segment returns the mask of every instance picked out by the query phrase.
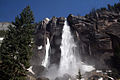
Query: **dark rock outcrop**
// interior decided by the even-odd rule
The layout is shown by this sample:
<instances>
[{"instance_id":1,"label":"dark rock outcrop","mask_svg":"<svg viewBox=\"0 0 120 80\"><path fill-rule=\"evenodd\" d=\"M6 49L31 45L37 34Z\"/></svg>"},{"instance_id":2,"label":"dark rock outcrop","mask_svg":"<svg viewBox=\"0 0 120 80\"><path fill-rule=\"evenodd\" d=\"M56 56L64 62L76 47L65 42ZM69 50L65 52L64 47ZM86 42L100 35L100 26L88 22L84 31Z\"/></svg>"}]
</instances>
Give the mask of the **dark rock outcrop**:
<instances>
[{"instance_id":1,"label":"dark rock outcrop","mask_svg":"<svg viewBox=\"0 0 120 80\"><path fill-rule=\"evenodd\" d=\"M98 68L107 68L106 65L105 61L110 58L113 54L112 44L110 38L106 33L107 32L112 33L110 34L114 34L118 36L120 35L120 26L119 28L120 24L118 21L118 20L120 16L118 13L112 12L106 10L102 11L94 12L94 14L87 16L75 16L70 14L67 19L69 24L74 31L76 31L77 34L75 35L79 37L79 41L78 41L79 46L84 45L82 46L85 50L81 53L83 61L87 61L85 62L92 64L96 64L94 65ZM98 65L101 64L103 65Z\"/></svg>"},{"instance_id":2,"label":"dark rock outcrop","mask_svg":"<svg viewBox=\"0 0 120 80\"><path fill-rule=\"evenodd\" d=\"M53 17L49 23L48 24L47 28L46 28L49 33L50 37L50 46L51 44L50 49L50 63L53 64L59 64L60 60L60 57L61 53L60 48L62 36L62 31L65 19L66 18L61 17L59 18Z\"/></svg>"},{"instance_id":3,"label":"dark rock outcrop","mask_svg":"<svg viewBox=\"0 0 120 80\"><path fill-rule=\"evenodd\" d=\"M39 77L41 78L37 78L36 80L48 80L50 79L43 77Z\"/></svg>"},{"instance_id":4,"label":"dark rock outcrop","mask_svg":"<svg viewBox=\"0 0 120 80\"><path fill-rule=\"evenodd\" d=\"M45 48L46 44L47 34L46 28L47 24L46 20L44 20L40 22L37 26L35 33L35 48L33 50L34 53L31 60L31 65L38 65L38 66L42 64L42 60L45 58L42 56L46 56L45 55L46 50L45 52L46 46ZM42 47L43 48L39 49L40 45Z\"/></svg>"},{"instance_id":5,"label":"dark rock outcrop","mask_svg":"<svg viewBox=\"0 0 120 80\"><path fill-rule=\"evenodd\" d=\"M64 74L62 77L58 77L54 80L70 80L68 79L72 80L76 80L73 78L68 74Z\"/></svg>"},{"instance_id":6,"label":"dark rock outcrop","mask_svg":"<svg viewBox=\"0 0 120 80\"><path fill-rule=\"evenodd\" d=\"M60 60L60 57L61 53L60 48L62 36L62 31L65 19L64 17L60 17L60 18L53 17L49 22L48 19L46 19L40 22L37 26L35 33L35 46L34 51L33 49L34 55L32 57L31 62L31 66L32 64L34 69L33 72L34 70L36 74L35 74L36 76L40 75L38 76L43 75L40 73L44 73L44 69L41 66L42 62L45 57L46 50L45 52L47 42L47 38L49 38L50 44L49 54L50 58L50 64L59 64ZM39 47L42 46L42 48L41 49L37 48ZM41 70L43 71L40 71Z\"/></svg>"},{"instance_id":7,"label":"dark rock outcrop","mask_svg":"<svg viewBox=\"0 0 120 80\"><path fill-rule=\"evenodd\" d=\"M45 54L46 53L41 51L43 50L44 52L45 50L45 45L47 36L48 37L50 41L50 48L49 53L50 51L50 57L53 59L50 59L50 63L53 64L54 63L59 64L60 56L61 51L60 50L61 41L62 29L64 24L65 18L63 17L58 18L54 17L48 22L48 23L44 25L43 23L42 25L42 21L40 25L39 23L36 33L36 39L35 37L36 41L36 45L39 46L41 45L44 46L44 48L40 51L42 52L37 52L39 51L37 50L36 49L37 53L43 53L40 55L44 57L40 58L43 60L42 58L44 58ZM43 26L46 26L44 29Z\"/></svg>"}]
</instances>

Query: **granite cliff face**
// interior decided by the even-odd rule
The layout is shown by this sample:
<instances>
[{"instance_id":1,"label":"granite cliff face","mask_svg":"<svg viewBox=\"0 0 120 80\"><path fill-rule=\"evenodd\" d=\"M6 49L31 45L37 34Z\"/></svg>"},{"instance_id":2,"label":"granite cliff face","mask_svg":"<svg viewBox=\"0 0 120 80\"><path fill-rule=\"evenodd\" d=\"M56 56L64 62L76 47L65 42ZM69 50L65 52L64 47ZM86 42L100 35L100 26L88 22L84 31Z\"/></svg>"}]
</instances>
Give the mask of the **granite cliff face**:
<instances>
[{"instance_id":1,"label":"granite cliff face","mask_svg":"<svg viewBox=\"0 0 120 80\"><path fill-rule=\"evenodd\" d=\"M55 60L50 60L51 63L57 63L59 62L60 52L61 39L62 37L61 38L62 34L62 29L64 24L65 18L62 17L58 18L54 17L48 22L50 23L45 23L45 21L48 21L46 19L41 22L40 23L37 27L35 34L35 38L36 48L35 50L36 54L41 54L41 56L45 56L45 48L47 36L49 38L50 42L50 47L51 45L50 52L50 56L55 58L53 59ZM43 46L42 49L39 50L38 48L39 46ZM39 59L41 58L39 57L38 57ZM36 61L36 56L35 59ZM41 61L43 60L38 60ZM37 64L36 62L35 64ZM58 54L55 54L56 53Z\"/></svg>"},{"instance_id":2,"label":"granite cliff face","mask_svg":"<svg viewBox=\"0 0 120 80\"><path fill-rule=\"evenodd\" d=\"M47 44L47 38L49 38L50 42L50 47L49 51L50 61L49 59L50 64L59 64L60 60L60 57L61 53L60 48L62 36L62 31L65 19L65 18L62 17L58 18L54 17L50 20L47 18L40 22L37 26L35 33L35 45L34 54L31 60L31 64L34 66L39 66L37 67L40 68L43 60L45 57L45 53L46 53L45 49L46 49L45 45ZM39 72L38 69L37 69L34 67L33 68L34 69L33 71L37 72L35 73L42 73L43 70L44 73L45 69L42 69L42 71ZM42 48L40 49L37 48L39 47L42 46ZM43 74L39 74L41 75Z\"/></svg>"},{"instance_id":3,"label":"granite cliff face","mask_svg":"<svg viewBox=\"0 0 120 80\"><path fill-rule=\"evenodd\" d=\"M69 15L68 18L69 25L76 31L78 31L75 33L78 33L81 40L85 45L86 46L83 46L87 48L84 48L88 50L84 50L87 52L85 53L80 54L83 55L83 59L89 63L91 64L91 63L95 64L96 68L106 68L106 64L105 61L107 61L113 54L112 44L110 38L114 38L115 37L110 37L110 35L105 34L107 33L112 34L117 36L120 37L120 23L119 18L120 20L120 14L118 13L113 12L105 10L102 11L94 12L94 15L89 15L84 17L78 16ZM89 61L90 59L90 63ZM101 64L103 65L100 65Z\"/></svg>"},{"instance_id":4,"label":"granite cliff face","mask_svg":"<svg viewBox=\"0 0 120 80\"><path fill-rule=\"evenodd\" d=\"M76 41L79 48L84 48L85 50L80 52L81 57L83 61L89 64L95 65L96 68L100 69L109 68L106 64L106 62L113 54L112 42L110 38L115 38L113 37L109 37L111 36L106 33L112 34L118 37L120 37L120 14L118 13L113 12L105 10L101 11L98 11L94 12L94 16L92 13L92 15L90 14L86 16L75 16L71 14L67 17L67 20L71 28L71 32L73 33L75 41ZM59 65L60 58L61 52L60 48L62 36L62 31L65 19L64 17L60 17L60 18L53 17L51 20L46 19L40 22L37 26L35 34L35 47L34 51L35 53L32 58L31 60L31 64L33 65L40 66L43 59L44 59L45 55L45 48L47 36L50 40L50 51L49 49L50 55L50 64L55 64ZM42 46L42 49L38 49L39 46Z\"/></svg>"},{"instance_id":5,"label":"granite cliff face","mask_svg":"<svg viewBox=\"0 0 120 80\"><path fill-rule=\"evenodd\" d=\"M12 24L8 22L0 22L0 30L8 30L8 26Z\"/></svg>"}]
</instances>

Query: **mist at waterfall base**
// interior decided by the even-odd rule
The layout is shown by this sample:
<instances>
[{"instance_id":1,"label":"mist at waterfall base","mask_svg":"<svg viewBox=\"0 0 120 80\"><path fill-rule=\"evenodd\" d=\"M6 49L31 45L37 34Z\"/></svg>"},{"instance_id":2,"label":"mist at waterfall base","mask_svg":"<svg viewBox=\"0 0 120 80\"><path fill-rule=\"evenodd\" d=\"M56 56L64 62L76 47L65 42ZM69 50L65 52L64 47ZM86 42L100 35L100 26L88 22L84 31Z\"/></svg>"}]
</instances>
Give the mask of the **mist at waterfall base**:
<instances>
[{"instance_id":1,"label":"mist at waterfall base","mask_svg":"<svg viewBox=\"0 0 120 80\"><path fill-rule=\"evenodd\" d=\"M70 76L75 78L78 73L79 69L80 70L82 75L83 74L86 72L89 72L95 69L93 66L88 65L81 61L79 53L79 50L76 49L78 49L76 44L74 40L74 38L71 33L70 27L67 22L66 20L64 23L62 35L62 39L60 48L61 50L61 55L60 64L59 66L54 64L50 64L52 65L48 68L48 70L45 74L44 76L50 79L51 80L55 80L56 77L61 77L65 76L65 74L71 75ZM45 67L46 67L45 65L48 65L48 61L47 59L49 59L48 56L48 54L46 50L46 54L44 62L41 64L44 64L44 68ZM47 42L49 42L48 40ZM47 45L49 45L48 43ZM45 62L46 60L47 62Z\"/></svg>"}]
</instances>

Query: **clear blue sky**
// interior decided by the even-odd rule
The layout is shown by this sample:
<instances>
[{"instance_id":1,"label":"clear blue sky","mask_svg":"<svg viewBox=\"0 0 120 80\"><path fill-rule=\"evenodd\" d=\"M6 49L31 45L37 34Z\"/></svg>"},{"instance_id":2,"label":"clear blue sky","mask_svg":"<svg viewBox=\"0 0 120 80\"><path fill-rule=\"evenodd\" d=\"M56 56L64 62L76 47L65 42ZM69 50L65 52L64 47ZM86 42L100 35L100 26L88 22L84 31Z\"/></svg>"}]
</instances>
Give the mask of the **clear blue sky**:
<instances>
[{"instance_id":1,"label":"clear blue sky","mask_svg":"<svg viewBox=\"0 0 120 80\"><path fill-rule=\"evenodd\" d=\"M82 17L83 16L91 11L92 8L99 9L97 8L106 7L108 3L109 4L114 5L112 4L117 3L120 1L118 0L0 0L0 22L9 22L14 21L15 17L16 16L21 13L21 12L23 9L24 8L28 5L30 5L33 12L34 12L35 20L37 22L38 22L44 18L46 17L51 18L52 16L56 16L58 17L63 16L61 17L66 17L70 14L78 15L79 13Z\"/></svg>"}]
</instances>

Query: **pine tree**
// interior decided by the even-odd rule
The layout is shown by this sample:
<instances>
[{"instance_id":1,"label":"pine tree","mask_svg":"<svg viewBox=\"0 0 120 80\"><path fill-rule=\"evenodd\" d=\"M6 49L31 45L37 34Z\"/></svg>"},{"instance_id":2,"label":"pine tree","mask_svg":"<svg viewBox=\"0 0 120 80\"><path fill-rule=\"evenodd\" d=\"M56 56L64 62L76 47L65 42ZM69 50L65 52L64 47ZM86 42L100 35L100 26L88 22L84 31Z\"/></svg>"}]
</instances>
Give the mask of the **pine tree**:
<instances>
[{"instance_id":1,"label":"pine tree","mask_svg":"<svg viewBox=\"0 0 120 80\"><path fill-rule=\"evenodd\" d=\"M79 69L77 77L78 80L81 80L82 79L82 75L81 74L80 69Z\"/></svg>"},{"instance_id":2,"label":"pine tree","mask_svg":"<svg viewBox=\"0 0 120 80\"><path fill-rule=\"evenodd\" d=\"M34 19L33 14L29 6L28 6L24 9L23 10L20 15L15 18L15 22L13 22L11 23L15 26L11 26L10 25L9 30L6 34L7 34L5 37L3 42L0 48L0 54L2 62L0 65L0 80L26 80L27 70L26 70L30 65L29 61L31 57L32 53L32 47L31 40L33 36L34 26Z\"/></svg>"}]
</instances>

